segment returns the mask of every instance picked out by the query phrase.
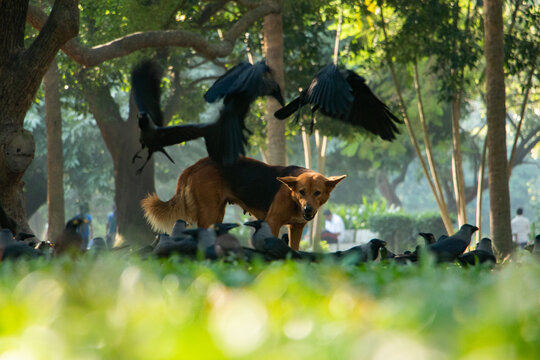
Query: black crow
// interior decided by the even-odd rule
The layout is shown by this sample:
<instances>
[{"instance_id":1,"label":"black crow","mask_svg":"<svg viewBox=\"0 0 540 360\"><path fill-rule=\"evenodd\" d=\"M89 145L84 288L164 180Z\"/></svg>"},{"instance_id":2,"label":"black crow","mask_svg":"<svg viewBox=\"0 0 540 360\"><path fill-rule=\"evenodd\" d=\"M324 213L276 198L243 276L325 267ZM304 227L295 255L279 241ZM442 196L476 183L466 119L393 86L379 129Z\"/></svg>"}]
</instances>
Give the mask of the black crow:
<instances>
[{"instance_id":1,"label":"black crow","mask_svg":"<svg viewBox=\"0 0 540 360\"><path fill-rule=\"evenodd\" d=\"M178 219L173 226L170 236L171 238L176 239L176 238L181 239L187 236L184 232L187 228L187 224L184 220L180 219Z\"/></svg>"},{"instance_id":2,"label":"black crow","mask_svg":"<svg viewBox=\"0 0 540 360\"><path fill-rule=\"evenodd\" d=\"M535 238L534 245L532 252L533 255L539 257L540 259L540 234L537 234Z\"/></svg>"},{"instance_id":3,"label":"black crow","mask_svg":"<svg viewBox=\"0 0 540 360\"><path fill-rule=\"evenodd\" d=\"M101 251L108 250L107 245L104 238L102 237L94 237L96 238L92 239L92 244L91 249L97 251Z\"/></svg>"},{"instance_id":4,"label":"black crow","mask_svg":"<svg viewBox=\"0 0 540 360\"><path fill-rule=\"evenodd\" d=\"M170 156L165 152L164 147L203 137L209 155L213 160L225 165L234 164L240 155L245 155L246 135L247 129L244 121L251 104L257 97L269 95L274 97L283 105L283 100L279 86L271 77L270 70L263 60L253 65L243 62L230 69L217 80L205 94L205 100L211 103L224 97L223 106L216 122L201 124L191 124L175 126L165 126L159 104L161 72L158 65L150 61L146 61L136 67L132 74L132 83L135 100L139 109L139 126L141 130L141 141L142 147L148 147L148 154L145 164L137 171L140 173L151 156L152 152L161 151L174 163ZM138 157L138 153L134 156L133 161Z\"/></svg>"},{"instance_id":5,"label":"black crow","mask_svg":"<svg viewBox=\"0 0 540 360\"><path fill-rule=\"evenodd\" d=\"M140 141L142 148L133 156L132 163L136 158L140 158L139 153L146 147L148 150L147 158L143 165L137 170L137 174L140 174L154 152L162 152L170 161L174 163L174 161L165 150L164 147L176 144L198 138L204 135L204 127L208 124L195 124L165 127L163 121L163 117L160 105L161 90L160 86L162 75L162 71L158 64L152 61L145 61L134 68L131 79L134 98L139 110L138 119L138 123L140 130Z\"/></svg>"},{"instance_id":6,"label":"black crow","mask_svg":"<svg viewBox=\"0 0 540 360\"><path fill-rule=\"evenodd\" d=\"M463 265L472 265L481 264L487 262L496 263L496 259L493 252L492 247L492 241L488 238L482 238L478 244L475 250L470 251L458 256L458 261Z\"/></svg>"},{"instance_id":7,"label":"black crow","mask_svg":"<svg viewBox=\"0 0 540 360\"><path fill-rule=\"evenodd\" d=\"M425 233L421 232L417 234L420 235L425 241L425 245L428 246L436 242L435 236L431 233Z\"/></svg>"},{"instance_id":8,"label":"black crow","mask_svg":"<svg viewBox=\"0 0 540 360\"><path fill-rule=\"evenodd\" d=\"M263 60L253 64L242 62L229 70L214 83L204 96L205 100L210 103L223 98L223 105L218 119L215 124L217 128L205 137L206 145L210 158L224 165L230 165L236 162L240 155L245 155L245 146L247 142L246 133L250 134L245 125L245 120L251 103L261 96L272 96L283 106L284 102L279 85L273 80L270 69Z\"/></svg>"},{"instance_id":9,"label":"black crow","mask_svg":"<svg viewBox=\"0 0 540 360\"><path fill-rule=\"evenodd\" d=\"M0 259L1 261L9 259L30 258L38 258L44 254L40 251L35 249L23 241L18 241L14 240L6 244L0 244Z\"/></svg>"},{"instance_id":10,"label":"black crow","mask_svg":"<svg viewBox=\"0 0 540 360\"><path fill-rule=\"evenodd\" d=\"M449 237L449 236L444 234L440 236L437 240L437 242L438 242L445 239Z\"/></svg>"},{"instance_id":11,"label":"black crow","mask_svg":"<svg viewBox=\"0 0 540 360\"><path fill-rule=\"evenodd\" d=\"M325 115L352 125L361 127L385 140L392 141L399 132L396 124L402 124L401 120L391 113L387 106L376 97L365 83L365 79L354 72L346 69L340 71L335 64L328 64L319 71L308 88L302 91L299 96L275 113L275 118L284 119L296 112L296 119L298 120L301 108L305 105L309 104L313 105L312 112L319 111Z\"/></svg>"},{"instance_id":12,"label":"black crow","mask_svg":"<svg viewBox=\"0 0 540 360\"><path fill-rule=\"evenodd\" d=\"M205 258L216 259L217 255L214 248L216 237L215 231L212 228L212 230L204 228L195 228L193 229L186 229L183 233L190 235L194 240L192 243L196 244L195 251L195 255L200 258Z\"/></svg>"},{"instance_id":13,"label":"black crow","mask_svg":"<svg viewBox=\"0 0 540 360\"><path fill-rule=\"evenodd\" d=\"M241 245L239 241L236 237L229 233L229 229L230 230L240 225L236 223L217 223L213 225L216 236L214 247L215 252L218 257L223 257L232 255L236 258L243 257L243 250Z\"/></svg>"},{"instance_id":14,"label":"black crow","mask_svg":"<svg viewBox=\"0 0 540 360\"><path fill-rule=\"evenodd\" d=\"M471 235L478 230L478 227L468 224L464 224L457 233L449 237L438 240L435 244L431 244L428 248L436 257L439 262L451 262L464 252L469 245L471 240Z\"/></svg>"},{"instance_id":15,"label":"black crow","mask_svg":"<svg viewBox=\"0 0 540 360\"><path fill-rule=\"evenodd\" d=\"M381 259L392 259L396 257L396 254L395 254L391 251L385 246L382 246L380 250Z\"/></svg>"},{"instance_id":16,"label":"black crow","mask_svg":"<svg viewBox=\"0 0 540 360\"><path fill-rule=\"evenodd\" d=\"M244 223L244 224L256 228L252 236L251 241L252 245L256 250L269 255L273 260L285 259L289 256L294 259L301 259L302 255L287 245L282 239L278 238L273 235L267 222L263 220L257 220Z\"/></svg>"},{"instance_id":17,"label":"black crow","mask_svg":"<svg viewBox=\"0 0 540 360\"><path fill-rule=\"evenodd\" d=\"M331 254L334 258L341 259L347 259L352 262L356 264L369 261L374 261L379 255L379 250L386 245L385 241L378 239L371 239L368 243L356 246L344 251L337 251Z\"/></svg>"},{"instance_id":18,"label":"black crow","mask_svg":"<svg viewBox=\"0 0 540 360\"><path fill-rule=\"evenodd\" d=\"M77 231L80 226L88 221L81 216L76 216L67 222L65 227L62 233L56 240L54 244L54 254L59 255L67 253L71 255L74 255L83 251L81 247L83 243L83 240L81 236Z\"/></svg>"},{"instance_id":19,"label":"black crow","mask_svg":"<svg viewBox=\"0 0 540 360\"><path fill-rule=\"evenodd\" d=\"M196 255L196 244L193 239L191 243L185 243L182 241L175 241L167 234L159 234L159 239L152 251L152 254L159 258L169 257L174 254L193 256Z\"/></svg>"}]
</instances>

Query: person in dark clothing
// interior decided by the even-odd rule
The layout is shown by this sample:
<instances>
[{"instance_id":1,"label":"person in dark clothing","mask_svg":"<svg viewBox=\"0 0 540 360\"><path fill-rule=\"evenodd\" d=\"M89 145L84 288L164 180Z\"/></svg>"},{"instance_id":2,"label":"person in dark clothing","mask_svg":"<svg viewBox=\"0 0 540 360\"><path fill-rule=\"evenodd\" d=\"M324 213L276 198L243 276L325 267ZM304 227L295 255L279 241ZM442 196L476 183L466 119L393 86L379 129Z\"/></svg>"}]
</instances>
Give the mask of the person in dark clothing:
<instances>
[{"instance_id":1,"label":"person in dark clothing","mask_svg":"<svg viewBox=\"0 0 540 360\"><path fill-rule=\"evenodd\" d=\"M106 229L106 240L107 248L112 248L114 244L116 236L117 230L116 206L117 205L113 205L112 211L108 215Z\"/></svg>"}]
</instances>

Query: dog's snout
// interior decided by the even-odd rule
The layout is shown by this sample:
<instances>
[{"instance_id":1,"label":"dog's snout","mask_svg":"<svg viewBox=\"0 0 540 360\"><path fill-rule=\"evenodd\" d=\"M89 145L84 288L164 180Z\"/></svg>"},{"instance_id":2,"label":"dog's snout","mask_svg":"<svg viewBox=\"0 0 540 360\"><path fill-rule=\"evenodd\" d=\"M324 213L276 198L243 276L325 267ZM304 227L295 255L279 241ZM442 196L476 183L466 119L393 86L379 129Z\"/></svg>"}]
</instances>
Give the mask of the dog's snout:
<instances>
[{"instance_id":1,"label":"dog's snout","mask_svg":"<svg viewBox=\"0 0 540 360\"><path fill-rule=\"evenodd\" d=\"M307 215L312 215L314 210L313 207L309 205L305 205L303 209L303 212Z\"/></svg>"}]
</instances>

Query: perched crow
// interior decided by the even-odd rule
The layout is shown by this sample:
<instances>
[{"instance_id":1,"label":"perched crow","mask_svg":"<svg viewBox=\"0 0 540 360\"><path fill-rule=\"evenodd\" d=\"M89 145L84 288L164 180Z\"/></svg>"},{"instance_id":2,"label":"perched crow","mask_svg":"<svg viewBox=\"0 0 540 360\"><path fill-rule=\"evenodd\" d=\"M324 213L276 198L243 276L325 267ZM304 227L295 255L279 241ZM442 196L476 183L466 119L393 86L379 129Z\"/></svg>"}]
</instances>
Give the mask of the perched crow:
<instances>
[{"instance_id":1,"label":"perched crow","mask_svg":"<svg viewBox=\"0 0 540 360\"><path fill-rule=\"evenodd\" d=\"M248 221L243 224L254 228L255 230L252 236L251 241L251 245L256 249L260 251L265 251L265 246L264 239L274 237L274 236L267 222L263 220L256 220L252 221Z\"/></svg>"},{"instance_id":2,"label":"perched crow","mask_svg":"<svg viewBox=\"0 0 540 360\"><path fill-rule=\"evenodd\" d=\"M435 243L436 241L435 236L431 233L427 233L419 232L421 233L417 233L425 240L425 245L428 246Z\"/></svg>"},{"instance_id":3,"label":"perched crow","mask_svg":"<svg viewBox=\"0 0 540 360\"><path fill-rule=\"evenodd\" d=\"M278 238L273 235L267 222L263 220L257 220L244 223L244 224L255 228L251 241L253 247L257 250L270 256L270 258L274 260L285 259L289 256L294 259L301 259L302 255L288 246L282 239Z\"/></svg>"},{"instance_id":4,"label":"perched crow","mask_svg":"<svg viewBox=\"0 0 540 360\"><path fill-rule=\"evenodd\" d=\"M410 251L406 251L402 254L397 255L393 258L397 263L404 264L411 262L417 262L419 259L420 254L422 247L423 246L418 245L414 248L416 249L412 252Z\"/></svg>"},{"instance_id":5,"label":"perched crow","mask_svg":"<svg viewBox=\"0 0 540 360\"><path fill-rule=\"evenodd\" d=\"M399 131L396 125L403 122L391 113L387 106L376 97L365 83L365 79L354 72L346 69L340 71L335 64L328 64L319 71L308 88L302 91L298 97L275 113L275 118L284 119L296 112L296 120L298 120L302 106L309 104L313 105L312 112L319 111L325 115L352 125L361 127L385 140L392 141ZM311 127L313 128L313 121Z\"/></svg>"},{"instance_id":6,"label":"perched crow","mask_svg":"<svg viewBox=\"0 0 540 360\"><path fill-rule=\"evenodd\" d=\"M444 234L440 236L437 240L438 243L440 241L446 239L450 236Z\"/></svg>"},{"instance_id":7,"label":"perched crow","mask_svg":"<svg viewBox=\"0 0 540 360\"><path fill-rule=\"evenodd\" d=\"M532 252L533 255L536 256L540 258L540 234L537 234L535 238L534 246Z\"/></svg>"},{"instance_id":8,"label":"perched crow","mask_svg":"<svg viewBox=\"0 0 540 360\"><path fill-rule=\"evenodd\" d=\"M167 234L160 234L159 239L157 243L153 249L152 254L160 258L168 257L174 254L193 256L197 255L196 254L196 244L192 238L191 243L187 242L179 241L175 241Z\"/></svg>"},{"instance_id":9,"label":"perched crow","mask_svg":"<svg viewBox=\"0 0 540 360\"><path fill-rule=\"evenodd\" d=\"M386 245L385 241L378 239L371 239L368 243L356 246L344 251L337 251L331 254L334 258L341 259L349 259L351 262L356 264L369 261L374 261L379 255L379 250Z\"/></svg>"},{"instance_id":10,"label":"perched crow","mask_svg":"<svg viewBox=\"0 0 540 360\"><path fill-rule=\"evenodd\" d=\"M183 220L182 219L178 219L175 223L171 232L170 237L174 239L182 239L186 237L187 236L184 232L187 228L187 223Z\"/></svg>"},{"instance_id":11,"label":"perched crow","mask_svg":"<svg viewBox=\"0 0 540 360\"><path fill-rule=\"evenodd\" d=\"M475 250L467 252L463 254L458 256L458 261L463 265L472 265L481 264L487 262L496 263L496 259L493 252L492 247L492 241L488 238L482 238L478 244Z\"/></svg>"},{"instance_id":12,"label":"perched crow","mask_svg":"<svg viewBox=\"0 0 540 360\"><path fill-rule=\"evenodd\" d=\"M81 236L77 231L82 224L88 221L81 216L77 216L67 221L65 228L62 233L56 240L54 244L54 254L57 255L68 253L72 255L82 252L81 247L83 243L83 240Z\"/></svg>"},{"instance_id":13,"label":"perched crow","mask_svg":"<svg viewBox=\"0 0 540 360\"><path fill-rule=\"evenodd\" d=\"M0 231L0 246L4 246L13 243L17 242L16 241L13 237L13 235L11 231L9 229L5 228Z\"/></svg>"},{"instance_id":14,"label":"perched crow","mask_svg":"<svg viewBox=\"0 0 540 360\"><path fill-rule=\"evenodd\" d=\"M239 241L236 237L229 233L229 229L230 230L240 225L236 223L217 223L213 225L216 236L214 247L217 257L223 257L231 255L237 258L239 257L243 257L243 250L241 245Z\"/></svg>"},{"instance_id":15,"label":"perched crow","mask_svg":"<svg viewBox=\"0 0 540 360\"><path fill-rule=\"evenodd\" d=\"M471 240L471 235L479 229L475 226L468 224L464 224L457 233L449 237L439 240L435 243L430 245L428 248L431 252L435 254L438 261L441 262L451 262L464 252L469 245Z\"/></svg>"},{"instance_id":16,"label":"perched crow","mask_svg":"<svg viewBox=\"0 0 540 360\"><path fill-rule=\"evenodd\" d=\"M101 237L94 237L96 238L92 239L92 244L91 249L97 251L101 251L108 250L105 240Z\"/></svg>"},{"instance_id":17,"label":"perched crow","mask_svg":"<svg viewBox=\"0 0 540 360\"><path fill-rule=\"evenodd\" d=\"M189 235L193 238L195 246L195 254L200 258L205 258L216 259L217 255L214 248L216 237L215 231L204 228L185 229L184 233Z\"/></svg>"},{"instance_id":18,"label":"perched crow","mask_svg":"<svg viewBox=\"0 0 540 360\"><path fill-rule=\"evenodd\" d=\"M174 163L163 147L203 137L210 158L222 164L227 165L234 164L240 155L245 155L245 145L247 144L245 119L251 104L257 97L269 95L274 97L283 105L283 100L279 86L271 77L270 70L263 60L253 65L243 62L230 69L215 82L205 95L205 101L213 102L224 97L223 105L218 120L212 123L179 125L180 126L165 126L159 104L161 72L158 65L150 61L146 61L136 67L132 73L132 84L135 100L139 109L139 125L141 132L141 140L142 148L148 147L148 154L145 164L138 170L139 174L154 152L158 151L162 152ZM133 161L138 157L138 153L134 156Z\"/></svg>"},{"instance_id":19,"label":"perched crow","mask_svg":"<svg viewBox=\"0 0 540 360\"><path fill-rule=\"evenodd\" d=\"M392 259L396 257L396 254L395 254L391 251L385 246L382 246L380 250L381 259Z\"/></svg>"},{"instance_id":20,"label":"perched crow","mask_svg":"<svg viewBox=\"0 0 540 360\"><path fill-rule=\"evenodd\" d=\"M35 249L24 242L15 240L10 230L5 228L0 231L0 260L13 259L24 257L34 258L42 255L40 251Z\"/></svg>"}]
</instances>

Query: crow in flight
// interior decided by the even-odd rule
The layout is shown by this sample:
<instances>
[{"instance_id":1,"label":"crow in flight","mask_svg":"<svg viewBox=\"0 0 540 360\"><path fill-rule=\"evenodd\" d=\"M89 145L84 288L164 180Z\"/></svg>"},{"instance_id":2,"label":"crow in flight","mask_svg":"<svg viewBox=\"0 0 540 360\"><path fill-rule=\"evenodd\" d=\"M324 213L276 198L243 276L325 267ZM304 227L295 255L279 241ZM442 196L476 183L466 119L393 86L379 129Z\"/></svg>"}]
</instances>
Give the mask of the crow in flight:
<instances>
[{"instance_id":1,"label":"crow in flight","mask_svg":"<svg viewBox=\"0 0 540 360\"><path fill-rule=\"evenodd\" d=\"M403 122L393 114L384 103L377 98L365 83L365 79L349 69L339 70L335 64L328 64L319 71L308 88L302 91L299 96L274 114L276 118L283 120L295 113L297 122L300 115L300 110L304 105L311 104L313 113L318 110L325 115L352 125L361 127L385 140L391 141L395 139L396 135L399 131L396 124ZM314 124L312 120L311 130Z\"/></svg>"},{"instance_id":2,"label":"crow in flight","mask_svg":"<svg viewBox=\"0 0 540 360\"><path fill-rule=\"evenodd\" d=\"M132 73L132 85L135 100L139 109L139 127L141 131L140 141L143 149L148 148L147 160L137 172L139 175L153 153L159 151L163 153L174 163L172 159L165 151L164 147L203 137L210 158L224 165L230 165L236 162L239 156L245 154L244 148L247 143L245 119L251 104L257 97L271 95L283 105L284 103L279 85L272 79L270 69L263 60L253 65L247 62L243 62L233 67L216 80L204 96L206 101L211 103L223 98L223 105L217 120L213 123L191 124L172 126L164 126L162 113L160 107L160 89L161 71L158 65L151 61L146 61L137 66ZM139 156L139 152L132 158L133 163Z\"/></svg>"}]
</instances>

